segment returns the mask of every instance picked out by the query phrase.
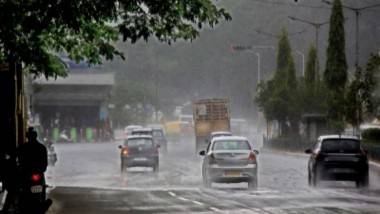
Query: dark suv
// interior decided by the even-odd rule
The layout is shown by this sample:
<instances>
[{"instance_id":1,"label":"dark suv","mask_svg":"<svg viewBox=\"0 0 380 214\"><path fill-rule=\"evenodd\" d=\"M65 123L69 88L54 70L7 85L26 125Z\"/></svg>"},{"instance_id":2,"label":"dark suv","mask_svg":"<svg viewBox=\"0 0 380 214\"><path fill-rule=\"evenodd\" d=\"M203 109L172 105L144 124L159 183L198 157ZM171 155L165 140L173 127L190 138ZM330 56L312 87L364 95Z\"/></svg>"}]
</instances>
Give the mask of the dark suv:
<instances>
[{"instance_id":1,"label":"dark suv","mask_svg":"<svg viewBox=\"0 0 380 214\"><path fill-rule=\"evenodd\" d=\"M144 135L138 135L134 136L131 136L126 139L123 146L118 146L121 150L121 172L125 171L126 168L131 167L152 167L154 172L158 172L159 166L159 161L158 146L155 145L153 141L152 136Z\"/></svg>"},{"instance_id":2,"label":"dark suv","mask_svg":"<svg viewBox=\"0 0 380 214\"><path fill-rule=\"evenodd\" d=\"M369 182L368 161L366 151L361 146L360 141L357 137L351 136L327 135L329 136L320 136L313 149L308 149L304 152L307 154L311 154L308 165L308 181L310 186L317 186L320 180L334 180L355 181L357 187L367 187Z\"/></svg>"}]
</instances>

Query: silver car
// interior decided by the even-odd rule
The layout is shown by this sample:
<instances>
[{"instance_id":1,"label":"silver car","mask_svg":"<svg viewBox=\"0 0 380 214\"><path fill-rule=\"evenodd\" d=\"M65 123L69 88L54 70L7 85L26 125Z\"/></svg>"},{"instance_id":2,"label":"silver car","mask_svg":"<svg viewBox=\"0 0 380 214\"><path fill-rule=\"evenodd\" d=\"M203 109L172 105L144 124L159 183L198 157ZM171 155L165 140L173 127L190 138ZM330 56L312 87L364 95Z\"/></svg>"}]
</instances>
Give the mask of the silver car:
<instances>
[{"instance_id":1,"label":"silver car","mask_svg":"<svg viewBox=\"0 0 380 214\"><path fill-rule=\"evenodd\" d=\"M202 167L203 183L205 187L211 187L213 182L220 183L236 183L247 182L250 189L257 188L258 179L257 172L258 166L257 159L258 151L253 149L247 138L238 136L225 136L221 137L217 137L212 139L207 148L206 151L201 151L199 154L204 157Z\"/></svg>"}]
</instances>

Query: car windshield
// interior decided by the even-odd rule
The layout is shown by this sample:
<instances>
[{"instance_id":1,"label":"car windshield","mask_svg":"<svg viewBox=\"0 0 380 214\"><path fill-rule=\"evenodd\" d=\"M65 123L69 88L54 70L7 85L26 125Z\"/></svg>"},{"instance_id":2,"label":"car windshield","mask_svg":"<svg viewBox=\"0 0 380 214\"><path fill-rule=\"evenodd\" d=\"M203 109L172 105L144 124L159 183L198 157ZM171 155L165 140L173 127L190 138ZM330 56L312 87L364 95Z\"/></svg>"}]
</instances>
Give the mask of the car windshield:
<instances>
[{"instance_id":1,"label":"car windshield","mask_svg":"<svg viewBox=\"0 0 380 214\"><path fill-rule=\"evenodd\" d=\"M325 153L356 153L360 152L360 143L358 140L346 139L331 139L327 140L324 140L322 143L321 151Z\"/></svg>"},{"instance_id":2,"label":"car windshield","mask_svg":"<svg viewBox=\"0 0 380 214\"><path fill-rule=\"evenodd\" d=\"M154 130L153 133L153 137L163 137L163 132L160 130Z\"/></svg>"},{"instance_id":3,"label":"car windshield","mask_svg":"<svg viewBox=\"0 0 380 214\"><path fill-rule=\"evenodd\" d=\"M145 138L139 138L135 139L129 139L126 141L125 141L124 145L130 147L140 147L149 148L153 147L153 144L151 139Z\"/></svg>"},{"instance_id":4,"label":"car windshield","mask_svg":"<svg viewBox=\"0 0 380 214\"><path fill-rule=\"evenodd\" d=\"M241 141L243 140L238 141L230 140L225 140L221 141L216 141L213 146L213 150L215 151L222 150L250 150L250 146L248 142L246 141Z\"/></svg>"},{"instance_id":5,"label":"car windshield","mask_svg":"<svg viewBox=\"0 0 380 214\"><path fill-rule=\"evenodd\" d=\"M152 135L152 132L148 131L132 131L132 134L135 135Z\"/></svg>"}]
</instances>

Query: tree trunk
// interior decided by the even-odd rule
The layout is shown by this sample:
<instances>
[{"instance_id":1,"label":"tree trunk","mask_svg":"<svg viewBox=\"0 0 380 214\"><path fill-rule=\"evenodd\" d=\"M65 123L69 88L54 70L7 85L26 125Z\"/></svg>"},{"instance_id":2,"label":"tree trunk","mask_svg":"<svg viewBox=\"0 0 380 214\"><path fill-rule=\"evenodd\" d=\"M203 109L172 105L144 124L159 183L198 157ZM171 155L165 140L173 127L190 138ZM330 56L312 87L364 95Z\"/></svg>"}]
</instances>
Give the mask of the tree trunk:
<instances>
[{"instance_id":1,"label":"tree trunk","mask_svg":"<svg viewBox=\"0 0 380 214\"><path fill-rule=\"evenodd\" d=\"M21 67L21 65L11 61L7 63L0 64L0 97L1 101L0 110L0 129L2 134L2 138L0 144L0 153L9 155L10 160L15 164L11 164L16 166L16 150L19 144L24 143L26 122L25 118L25 107L23 87L23 77Z\"/></svg>"}]
</instances>

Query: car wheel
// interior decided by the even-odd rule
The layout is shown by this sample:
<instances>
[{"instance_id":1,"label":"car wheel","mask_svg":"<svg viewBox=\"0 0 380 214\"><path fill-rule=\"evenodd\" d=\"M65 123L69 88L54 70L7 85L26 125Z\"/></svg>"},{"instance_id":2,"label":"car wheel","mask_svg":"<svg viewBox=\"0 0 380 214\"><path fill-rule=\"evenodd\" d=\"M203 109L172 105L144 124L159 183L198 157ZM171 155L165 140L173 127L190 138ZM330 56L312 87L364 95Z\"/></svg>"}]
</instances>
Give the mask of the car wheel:
<instances>
[{"instance_id":1,"label":"car wheel","mask_svg":"<svg viewBox=\"0 0 380 214\"><path fill-rule=\"evenodd\" d=\"M311 178L311 182L313 187L317 187L319 183L319 172L317 169L312 176Z\"/></svg>"},{"instance_id":2,"label":"car wheel","mask_svg":"<svg viewBox=\"0 0 380 214\"><path fill-rule=\"evenodd\" d=\"M248 182L248 189L253 190L257 189L258 185L258 181L257 178L253 178L249 181Z\"/></svg>"},{"instance_id":3,"label":"car wheel","mask_svg":"<svg viewBox=\"0 0 380 214\"><path fill-rule=\"evenodd\" d=\"M369 185L369 178L368 174L367 174L363 176L356 181L356 187L359 188L367 188Z\"/></svg>"},{"instance_id":4,"label":"car wheel","mask_svg":"<svg viewBox=\"0 0 380 214\"><path fill-rule=\"evenodd\" d=\"M159 164L158 163L154 165L153 168L153 172L158 173L159 171Z\"/></svg>"},{"instance_id":5,"label":"car wheel","mask_svg":"<svg viewBox=\"0 0 380 214\"><path fill-rule=\"evenodd\" d=\"M203 176L203 186L206 188L210 188L212 187L212 183L211 181L208 173L204 173Z\"/></svg>"},{"instance_id":6,"label":"car wheel","mask_svg":"<svg viewBox=\"0 0 380 214\"><path fill-rule=\"evenodd\" d=\"M310 187L315 185L314 184L312 176L309 170L308 175L308 184Z\"/></svg>"},{"instance_id":7,"label":"car wheel","mask_svg":"<svg viewBox=\"0 0 380 214\"><path fill-rule=\"evenodd\" d=\"M121 171L122 173L126 171L126 168L124 163L122 161L121 166Z\"/></svg>"}]
</instances>

